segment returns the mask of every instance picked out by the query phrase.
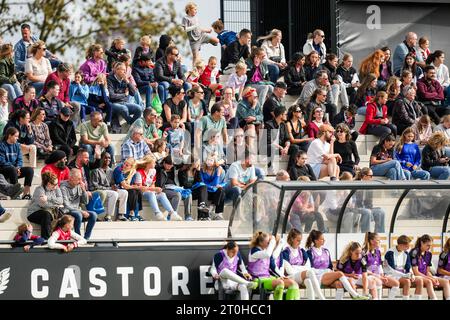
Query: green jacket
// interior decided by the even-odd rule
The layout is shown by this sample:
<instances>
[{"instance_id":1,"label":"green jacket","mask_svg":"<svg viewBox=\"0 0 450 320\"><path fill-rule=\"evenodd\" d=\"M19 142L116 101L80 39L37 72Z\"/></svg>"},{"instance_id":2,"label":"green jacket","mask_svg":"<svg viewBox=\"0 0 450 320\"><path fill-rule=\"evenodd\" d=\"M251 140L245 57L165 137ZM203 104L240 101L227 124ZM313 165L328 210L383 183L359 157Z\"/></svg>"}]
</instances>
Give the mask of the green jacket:
<instances>
[{"instance_id":1,"label":"green jacket","mask_svg":"<svg viewBox=\"0 0 450 320\"><path fill-rule=\"evenodd\" d=\"M15 71L14 62L12 58L3 58L5 59L0 59L0 85L7 84L13 84L17 82L16 76L15 75Z\"/></svg>"},{"instance_id":2,"label":"green jacket","mask_svg":"<svg viewBox=\"0 0 450 320\"><path fill-rule=\"evenodd\" d=\"M243 99L238 105L237 110L237 117L239 121L243 121L246 117L252 116L256 117L256 121L260 123L263 123L263 115L259 102L258 103L255 108L251 108L251 107L248 101Z\"/></svg>"}]
</instances>

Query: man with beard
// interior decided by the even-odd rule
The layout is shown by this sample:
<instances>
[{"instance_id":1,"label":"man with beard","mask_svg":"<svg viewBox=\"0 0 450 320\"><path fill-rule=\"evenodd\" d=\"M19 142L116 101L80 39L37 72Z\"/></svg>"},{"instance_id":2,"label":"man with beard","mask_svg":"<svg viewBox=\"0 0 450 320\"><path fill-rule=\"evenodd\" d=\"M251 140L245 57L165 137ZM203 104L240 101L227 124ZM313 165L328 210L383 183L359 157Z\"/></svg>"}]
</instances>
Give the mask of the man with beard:
<instances>
[{"instance_id":1,"label":"man with beard","mask_svg":"<svg viewBox=\"0 0 450 320\"><path fill-rule=\"evenodd\" d=\"M52 153L49 156L45 161L45 166L41 169L41 174L48 171L53 172L58 178L58 186L62 181L70 179L69 178L70 169L67 166L67 157L65 152L61 150L57 150Z\"/></svg>"}]
</instances>

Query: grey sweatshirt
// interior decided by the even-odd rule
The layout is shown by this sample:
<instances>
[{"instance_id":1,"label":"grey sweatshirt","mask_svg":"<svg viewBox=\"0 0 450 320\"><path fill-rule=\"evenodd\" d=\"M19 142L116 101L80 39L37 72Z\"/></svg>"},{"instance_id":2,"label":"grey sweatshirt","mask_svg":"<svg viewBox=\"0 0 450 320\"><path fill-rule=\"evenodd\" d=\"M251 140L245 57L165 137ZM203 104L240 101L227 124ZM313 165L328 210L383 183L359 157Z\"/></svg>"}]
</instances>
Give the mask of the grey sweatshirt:
<instances>
[{"instance_id":1,"label":"grey sweatshirt","mask_svg":"<svg viewBox=\"0 0 450 320\"><path fill-rule=\"evenodd\" d=\"M78 185L73 188L70 186L68 181L63 181L60 186L62 194L64 206L63 210L67 213L72 210L81 210L80 204L88 204L88 196L86 191L83 191L80 185Z\"/></svg>"},{"instance_id":2,"label":"grey sweatshirt","mask_svg":"<svg viewBox=\"0 0 450 320\"><path fill-rule=\"evenodd\" d=\"M29 207L27 213L29 215L37 211L41 210L52 209L64 204L63 203L63 197L60 188L56 188L55 190L47 190L42 186L38 186L35 190ZM43 202L41 199L42 194L47 197L47 202Z\"/></svg>"}]
</instances>

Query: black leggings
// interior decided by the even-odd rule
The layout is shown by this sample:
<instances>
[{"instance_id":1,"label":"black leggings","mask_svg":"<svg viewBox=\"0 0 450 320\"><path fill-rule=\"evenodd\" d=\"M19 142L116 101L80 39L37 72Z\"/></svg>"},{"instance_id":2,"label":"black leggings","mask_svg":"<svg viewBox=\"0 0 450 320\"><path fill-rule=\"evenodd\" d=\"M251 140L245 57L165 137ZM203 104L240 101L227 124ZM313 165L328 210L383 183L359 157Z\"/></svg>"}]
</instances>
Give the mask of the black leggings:
<instances>
[{"instance_id":1,"label":"black leggings","mask_svg":"<svg viewBox=\"0 0 450 320\"><path fill-rule=\"evenodd\" d=\"M219 188L215 191L217 192L208 192L208 199L213 201L214 204L216 208L215 209L215 213L222 213L224 209L224 206L225 192L223 188Z\"/></svg>"},{"instance_id":2,"label":"black leggings","mask_svg":"<svg viewBox=\"0 0 450 320\"><path fill-rule=\"evenodd\" d=\"M30 167L24 167L20 168L20 175L18 175L17 170L17 168L13 166L4 166L0 167L0 174L3 174L6 179L12 184L16 184L17 183L19 178L25 178L24 186L31 186L32 184L33 177L34 173L34 169Z\"/></svg>"},{"instance_id":3,"label":"black leggings","mask_svg":"<svg viewBox=\"0 0 450 320\"><path fill-rule=\"evenodd\" d=\"M41 235L44 239L48 239L49 238L51 234L51 230L52 216L49 211L43 210L39 210L35 212L34 212L27 217L30 222L38 224L41 226Z\"/></svg>"},{"instance_id":4,"label":"black leggings","mask_svg":"<svg viewBox=\"0 0 450 320\"><path fill-rule=\"evenodd\" d=\"M192 190L192 199L194 200L198 200L198 204L202 203L203 202L206 204L208 197L207 186L204 185Z\"/></svg>"}]
</instances>

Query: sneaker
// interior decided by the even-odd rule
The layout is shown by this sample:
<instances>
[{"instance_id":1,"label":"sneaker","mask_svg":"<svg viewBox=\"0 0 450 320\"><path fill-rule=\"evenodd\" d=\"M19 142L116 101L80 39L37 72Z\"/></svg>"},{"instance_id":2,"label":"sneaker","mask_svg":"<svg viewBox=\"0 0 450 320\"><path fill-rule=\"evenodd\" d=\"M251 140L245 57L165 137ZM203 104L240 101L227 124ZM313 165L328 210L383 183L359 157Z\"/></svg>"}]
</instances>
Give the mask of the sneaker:
<instances>
[{"instance_id":1,"label":"sneaker","mask_svg":"<svg viewBox=\"0 0 450 320\"><path fill-rule=\"evenodd\" d=\"M123 215L119 215L117 220L120 221L128 221L128 219Z\"/></svg>"},{"instance_id":2,"label":"sneaker","mask_svg":"<svg viewBox=\"0 0 450 320\"><path fill-rule=\"evenodd\" d=\"M22 200L31 200L31 195L29 194L24 195L22 196Z\"/></svg>"},{"instance_id":3,"label":"sneaker","mask_svg":"<svg viewBox=\"0 0 450 320\"><path fill-rule=\"evenodd\" d=\"M7 211L1 215L0 216L0 223L2 223L6 221L11 218L12 214L9 212Z\"/></svg>"},{"instance_id":4,"label":"sneaker","mask_svg":"<svg viewBox=\"0 0 450 320\"><path fill-rule=\"evenodd\" d=\"M127 219L130 221L138 221L138 218L134 216L131 216Z\"/></svg>"},{"instance_id":5,"label":"sneaker","mask_svg":"<svg viewBox=\"0 0 450 320\"><path fill-rule=\"evenodd\" d=\"M13 199L20 195L23 191L23 188L20 183L17 183L13 185L11 184L6 187L2 187L1 192L8 196L10 196L12 200Z\"/></svg>"},{"instance_id":6,"label":"sneaker","mask_svg":"<svg viewBox=\"0 0 450 320\"><path fill-rule=\"evenodd\" d=\"M162 213L159 213L155 215L155 219L158 221L165 221L166 219Z\"/></svg>"},{"instance_id":7,"label":"sneaker","mask_svg":"<svg viewBox=\"0 0 450 320\"><path fill-rule=\"evenodd\" d=\"M108 215L102 220L106 222L111 222L112 220L110 216Z\"/></svg>"},{"instance_id":8,"label":"sneaker","mask_svg":"<svg viewBox=\"0 0 450 320\"><path fill-rule=\"evenodd\" d=\"M176 213L174 213L172 214L167 216L167 220L170 221L170 220L175 221L180 221L184 220Z\"/></svg>"},{"instance_id":9,"label":"sneaker","mask_svg":"<svg viewBox=\"0 0 450 320\"><path fill-rule=\"evenodd\" d=\"M188 215L185 217L185 221L193 221L193 219L192 215Z\"/></svg>"},{"instance_id":10,"label":"sneaker","mask_svg":"<svg viewBox=\"0 0 450 320\"><path fill-rule=\"evenodd\" d=\"M368 300L371 298L365 295L358 295L354 297L351 298L354 300Z\"/></svg>"},{"instance_id":11,"label":"sneaker","mask_svg":"<svg viewBox=\"0 0 450 320\"><path fill-rule=\"evenodd\" d=\"M145 221L145 219L141 216L140 215L135 217L137 220L138 221Z\"/></svg>"},{"instance_id":12,"label":"sneaker","mask_svg":"<svg viewBox=\"0 0 450 320\"><path fill-rule=\"evenodd\" d=\"M212 221L213 220L224 220L224 218L222 214L223 213L216 213L213 217Z\"/></svg>"}]
</instances>

